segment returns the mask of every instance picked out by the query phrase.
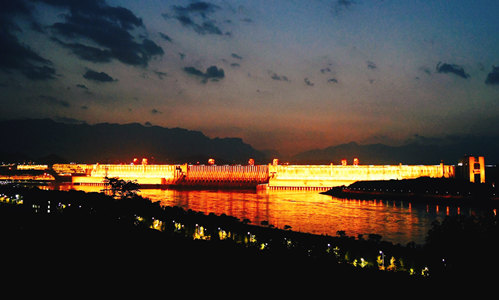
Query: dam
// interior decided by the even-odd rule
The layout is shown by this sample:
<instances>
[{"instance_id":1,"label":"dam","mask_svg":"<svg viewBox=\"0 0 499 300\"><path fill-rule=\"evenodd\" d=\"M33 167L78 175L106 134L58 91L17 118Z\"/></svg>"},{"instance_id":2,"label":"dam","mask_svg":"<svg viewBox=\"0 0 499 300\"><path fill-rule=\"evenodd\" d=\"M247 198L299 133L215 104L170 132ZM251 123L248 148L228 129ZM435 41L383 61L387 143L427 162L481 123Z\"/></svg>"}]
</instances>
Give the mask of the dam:
<instances>
[{"instance_id":1,"label":"dam","mask_svg":"<svg viewBox=\"0 0 499 300\"><path fill-rule=\"evenodd\" d=\"M69 178L74 185L103 185L105 176L111 178L115 177L125 180L134 180L143 187L190 187L231 188L252 188L278 190L313 190L324 191L336 186L347 185L357 181L414 179L419 177L446 178L455 178L455 166L442 164L434 165L344 165L293 165L273 163L266 165L217 165L213 164L205 165L191 165L187 164L169 165L150 165L146 164L136 165L101 164L56 164L51 167L59 176Z\"/></svg>"}]
</instances>

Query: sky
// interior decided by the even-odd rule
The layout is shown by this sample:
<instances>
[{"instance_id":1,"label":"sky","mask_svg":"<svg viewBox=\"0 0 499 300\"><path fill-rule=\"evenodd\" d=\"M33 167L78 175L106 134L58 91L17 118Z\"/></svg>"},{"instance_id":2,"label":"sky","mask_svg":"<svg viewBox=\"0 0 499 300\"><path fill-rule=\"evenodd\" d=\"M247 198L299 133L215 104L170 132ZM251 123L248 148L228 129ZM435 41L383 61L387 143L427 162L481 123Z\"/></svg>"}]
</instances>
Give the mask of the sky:
<instances>
[{"instance_id":1,"label":"sky","mask_svg":"<svg viewBox=\"0 0 499 300\"><path fill-rule=\"evenodd\" d=\"M138 123L172 128L177 127L201 131L209 137L239 137L259 150L272 149L287 155L350 142L400 144L417 137L439 138L472 135L499 136L499 0L345 0L323 1L262 0L238 1L92 0L18 0L0 2L0 119L47 118L70 123Z\"/></svg>"}]
</instances>

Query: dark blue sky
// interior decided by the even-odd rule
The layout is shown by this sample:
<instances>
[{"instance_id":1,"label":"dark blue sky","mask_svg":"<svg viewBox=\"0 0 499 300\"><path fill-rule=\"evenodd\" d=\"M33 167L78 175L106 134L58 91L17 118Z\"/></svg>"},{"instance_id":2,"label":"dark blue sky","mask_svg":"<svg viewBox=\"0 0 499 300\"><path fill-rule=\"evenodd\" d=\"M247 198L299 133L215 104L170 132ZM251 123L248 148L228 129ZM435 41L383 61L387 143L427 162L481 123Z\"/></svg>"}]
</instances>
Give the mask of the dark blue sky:
<instances>
[{"instance_id":1,"label":"dark blue sky","mask_svg":"<svg viewBox=\"0 0 499 300\"><path fill-rule=\"evenodd\" d=\"M275 149L287 154L354 141L362 143L401 143L415 136L442 138L449 135L499 135L499 2L494 0L412 1L379 0L291 1L194 1L28 0L0 3L0 88L2 109L0 115L1 119L49 117L60 121L96 123L104 122L149 124L200 130L211 137L238 136L259 149Z\"/></svg>"}]
</instances>

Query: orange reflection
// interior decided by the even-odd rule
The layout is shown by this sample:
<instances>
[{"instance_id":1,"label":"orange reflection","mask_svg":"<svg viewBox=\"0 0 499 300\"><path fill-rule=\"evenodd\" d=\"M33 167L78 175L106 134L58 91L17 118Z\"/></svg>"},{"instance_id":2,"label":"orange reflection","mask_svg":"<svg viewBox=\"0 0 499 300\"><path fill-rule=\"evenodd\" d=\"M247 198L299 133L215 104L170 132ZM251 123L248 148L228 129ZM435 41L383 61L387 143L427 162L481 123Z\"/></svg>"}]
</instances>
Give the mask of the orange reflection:
<instances>
[{"instance_id":1,"label":"orange reflection","mask_svg":"<svg viewBox=\"0 0 499 300\"><path fill-rule=\"evenodd\" d=\"M291 227L291 230L323 235L337 236L337 231L345 231L346 235L356 237L362 234L366 239L368 234L374 233L382 236L383 240L404 244L413 241L422 245L434 219L442 220L445 215L462 212L458 206L454 211L447 206L445 214L440 214L438 205L425 205L400 201L368 200L351 200L335 198L314 192L300 191L265 191L257 192L253 190L176 190L142 189L140 194L154 201L158 201L165 206L176 206L208 214L213 213L217 215L225 214L243 220L248 219L253 225L270 226L280 228ZM74 186L74 188L88 192L99 192L103 187L89 186Z\"/></svg>"}]
</instances>

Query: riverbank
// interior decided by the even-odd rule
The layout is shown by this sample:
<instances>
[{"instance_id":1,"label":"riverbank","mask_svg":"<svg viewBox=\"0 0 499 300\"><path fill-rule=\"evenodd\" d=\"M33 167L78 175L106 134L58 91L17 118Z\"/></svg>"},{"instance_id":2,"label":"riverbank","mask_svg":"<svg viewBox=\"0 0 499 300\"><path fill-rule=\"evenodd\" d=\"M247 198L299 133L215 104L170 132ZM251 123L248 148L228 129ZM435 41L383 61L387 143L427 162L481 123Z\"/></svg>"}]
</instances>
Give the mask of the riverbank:
<instances>
[{"instance_id":1,"label":"riverbank","mask_svg":"<svg viewBox=\"0 0 499 300\"><path fill-rule=\"evenodd\" d=\"M56 269L73 274L92 268L97 272L139 273L147 276L173 274L198 278L199 274L210 275L209 279L234 280L241 278L295 278L322 280L336 278L352 280L379 280L400 281L414 284L426 282L430 278L438 278L446 269L425 248L415 245L401 246L382 241L381 236L373 234L363 238L352 238L338 232L338 236L321 236L262 226L256 226L225 215L204 214L175 207L162 207L158 203L139 197L116 199L100 193L87 193L75 191L44 191L33 188L2 187L0 192L17 201L3 201L0 205L0 231L3 242L1 257L5 258L26 270Z\"/></svg>"},{"instance_id":2,"label":"riverbank","mask_svg":"<svg viewBox=\"0 0 499 300\"><path fill-rule=\"evenodd\" d=\"M499 207L498 189L492 185L488 184L477 184L455 179L445 178L437 178L422 177L414 179L394 180L372 181L358 181L348 186L335 187L323 193L324 194L342 198L367 199L402 200L417 202L423 202L447 204L462 204L492 207Z\"/></svg>"}]
</instances>

